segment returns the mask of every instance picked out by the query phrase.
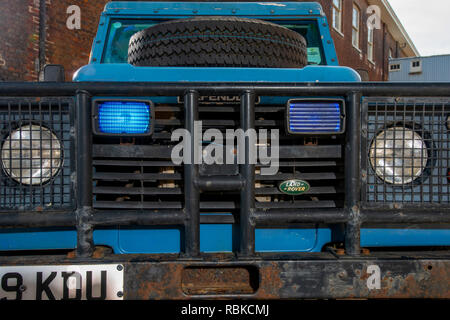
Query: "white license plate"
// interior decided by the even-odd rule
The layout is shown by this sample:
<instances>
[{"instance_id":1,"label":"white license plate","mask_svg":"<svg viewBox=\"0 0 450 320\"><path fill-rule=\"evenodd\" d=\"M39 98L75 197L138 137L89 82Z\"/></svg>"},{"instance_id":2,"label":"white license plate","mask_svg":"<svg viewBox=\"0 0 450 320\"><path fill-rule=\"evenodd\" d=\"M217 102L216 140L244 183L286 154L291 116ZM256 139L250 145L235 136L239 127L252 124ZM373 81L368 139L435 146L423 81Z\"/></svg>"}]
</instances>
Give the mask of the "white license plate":
<instances>
[{"instance_id":1,"label":"white license plate","mask_svg":"<svg viewBox=\"0 0 450 320\"><path fill-rule=\"evenodd\" d=\"M67 299L80 300L123 300L124 269L122 265L114 264L112 265L68 265L46 266L22 266L0 267L0 300L63 300Z\"/></svg>"}]
</instances>

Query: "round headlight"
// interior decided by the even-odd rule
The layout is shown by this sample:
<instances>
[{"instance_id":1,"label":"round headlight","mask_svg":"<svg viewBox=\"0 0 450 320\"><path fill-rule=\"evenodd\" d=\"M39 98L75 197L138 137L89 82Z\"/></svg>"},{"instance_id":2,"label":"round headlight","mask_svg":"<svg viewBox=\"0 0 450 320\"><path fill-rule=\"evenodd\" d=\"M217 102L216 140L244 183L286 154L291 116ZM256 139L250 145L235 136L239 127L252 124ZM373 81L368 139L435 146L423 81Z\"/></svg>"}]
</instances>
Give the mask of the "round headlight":
<instances>
[{"instance_id":1,"label":"round headlight","mask_svg":"<svg viewBox=\"0 0 450 320\"><path fill-rule=\"evenodd\" d=\"M414 131L410 129L401 127L393 127L381 132L376 136L372 143L369 156L371 164L374 170L379 177L388 183L396 185L401 185L411 183L422 175L426 167L428 160L428 150L424 139Z\"/></svg>"},{"instance_id":2,"label":"round headlight","mask_svg":"<svg viewBox=\"0 0 450 320\"><path fill-rule=\"evenodd\" d=\"M1 156L3 168L7 175L19 183L27 185L37 185L45 183L52 179L58 172L62 165L62 153L63 153L59 139L48 128L30 124L19 128L11 133L6 139L2 147Z\"/></svg>"}]
</instances>

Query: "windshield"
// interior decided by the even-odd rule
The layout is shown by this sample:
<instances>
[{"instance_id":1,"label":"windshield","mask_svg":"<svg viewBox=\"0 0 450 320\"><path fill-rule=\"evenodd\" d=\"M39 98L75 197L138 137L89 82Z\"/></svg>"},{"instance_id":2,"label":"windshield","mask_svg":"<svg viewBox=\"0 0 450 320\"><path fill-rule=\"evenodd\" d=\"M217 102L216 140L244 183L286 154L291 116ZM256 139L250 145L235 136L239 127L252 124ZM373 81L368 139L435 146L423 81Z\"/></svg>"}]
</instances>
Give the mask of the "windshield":
<instances>
[{"instance_id":1,"label":"windshield","mask_svg":"<svg viewBox=\"0 0 450 320\"><path fill-rule=\"evenodd\" d=\"M140 20L113 20L109 26L108 35L108 39L102 62L105 63L127 63L128 47L129 41L132 35L137 32L164 21L150 20L146 21ZM286 21L277 23L299 33L304 36L307 41L308 51L308 65L322 65L326 64L324 57L321 38L316 21L311 21L287 22Z\"/></svg>"}]
</instances>

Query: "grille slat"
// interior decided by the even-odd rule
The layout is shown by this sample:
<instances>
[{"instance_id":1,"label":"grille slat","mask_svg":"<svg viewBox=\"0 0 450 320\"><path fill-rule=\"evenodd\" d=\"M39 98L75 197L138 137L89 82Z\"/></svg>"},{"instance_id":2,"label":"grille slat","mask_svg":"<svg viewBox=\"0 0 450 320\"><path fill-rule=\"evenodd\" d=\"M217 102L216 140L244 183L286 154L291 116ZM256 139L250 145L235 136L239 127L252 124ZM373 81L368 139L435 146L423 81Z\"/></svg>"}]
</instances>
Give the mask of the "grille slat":
<instances>
[{"instance_id":1,"label":"grille slat","mask_svg":"<svg viewBox=\"0 0 450 320\"><path fill-rule=\"evenodd\" d=\"M310 146L292 145L286 146L280 145L280 162L282 158L283 159L320 159L333 158L340 159L342 156L342 149L341 145L326 145ZM295 141L294 142L301 143L301 141ZM293 142L291 139L289 142Z\"/></svg>"},{"instance_id":2,"label":"grille slat","mask_svg":"<svg viewBox=\"0 0 450 320\"><path fill-rule=\"evenodd\" d=\"M172 146L156 145L127 145L113 144L109 145L99 144L95 144L93 147L93 158L109 158L113 157L115 158L138 159L163 159L167 158L170 159L172 150Z\"/></svg>"},{"instance_id":3,"label":"grille slat","mask_svg":"<svg viewBox=\"0 0 450 320\"><path fill-rule=\"evenodd\" d=\"M127 167L131 166L132 167L140 166L147 167L155 167L176 166L181 166L179 165L172 164L174 163L170 161L129 161L107 160L94 160L93 163L94 166L120 166Z\"/></svg>"},{"instance_id":4,"label":"grille slat","mask_svg":"<svg viewBox=\"0 0 450 320\"><path fill-rule=\"evenodd\" d=\"M308 162L302 161L296 162L284 161L280 161L279 164L280 167L300 167L298 168L305 167L316 167L318 166L318 162ZM320 167L335 167L339 165L338 162L334 161L321 161L320 163ZM270 166L258 164L257 163L256 167L261 168L269 167Z\"/></svg>"},{"instance_id":5,"label":"grille slat","mask_svg":"<svg viewBox=\"0 0 450 320\"><path fill-rule=\"evenodd\" d=\"M256 203L256 208L259 209L304 209L327 208L336 208L336 201L304 201L286 202L272 202L260 203Z\"/></svg>"},{"instance_id":6,"label":"grille slat","mask_svg":"<svg viewBox=\"0 0 450 320\"><path fill-rule=\"evenodd\" d=\"M143 174L137 173L94 173L93 179L97 180L114 181L128 181L139 180L146 181L169 180L181 180L182 178L181 174L169 174L147 173L141 173Z\"/></svg>"},{"instance_id":7,"label":"grille slat","mask_svg":"<svg viewBox=\"0 0 450 320\"><path fill-rule=\"evenodd\" d=\"M110 194L133 195L181 195L182 193L181 188L171 188L167 189L161 188L137 188L115 187L96 187L93 192L96 194Z\"/></svg>"},{"instance_id":8,"label":"grille slat","mask_svg":"<svg viewBox=\"0 0 450 320\"><path fill-rule=\"evenodd\" d=\"M315 173L297 173L293 174L287 173L278 174L270 176L264 175L256 175L256 181L264 180L267 181L281 181L293 179L299 179L311 181L314 180L335 180L339 178L343 178L343 175L338 175L333 172L319 172Z\"/></svg>"},{"instance_id":9,"label":"grille slat","mask_svg":"<svg viewBox=\"0 0 450 320\"><path fill-rule=\"evenodd\" d=\"M96 201L94 207L98 209L182 209L182 202L154 202L146 201L148 202L126 201Z\"/></svg>"}]
</instances>

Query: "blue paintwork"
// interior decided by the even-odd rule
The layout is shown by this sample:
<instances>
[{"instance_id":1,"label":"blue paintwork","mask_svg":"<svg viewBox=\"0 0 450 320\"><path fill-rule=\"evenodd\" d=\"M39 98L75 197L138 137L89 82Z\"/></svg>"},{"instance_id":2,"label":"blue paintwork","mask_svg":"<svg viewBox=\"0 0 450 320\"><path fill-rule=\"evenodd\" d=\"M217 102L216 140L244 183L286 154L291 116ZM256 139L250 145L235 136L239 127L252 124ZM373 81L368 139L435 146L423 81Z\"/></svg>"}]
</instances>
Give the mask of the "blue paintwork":
<instances>
[{"instance_id":1,"label":"blue paintwork","mask_svg":"<svg viewBox=\"0 0 450 320\"><path fill-rule=\"evenodd\" d=\"M76 235L76 231L72 231L67 229L29 229L25 230L19 229L21 230L0 230L0 251L29 250L61 249L75 248L77 236Z\"/></svg>"},{"instance_id":2,"label":"blue paintwork","mask_svg":"<svg viewBox=\"0 0 450 320\"><path fill-rule=\"evenodd\" d=\"M137 67L127 64L92 64L83 67L74 74L73 80L80 82L96 81L115 82L119 81L140 82L261 82L327 82L331 81L336 82L355 82L360 81L360 77L358 73L352 69L347 67L325 66L308 66L302 69L288 69L238 68L212 68L162 67Z\"/></svg>"},{"instance_id":3,"label":"blue paintwork","mask_svg":"<svg viewBox=\"0 0 450 320\"><path fill-rule=\"evenodd\" d=\"M131 254L136 253L176 253L180 252L180 230L176 229L155 228L150 229L142 228L121 228L118 233L118 240L116 250L121 253Z\"/></svg>"},{"instance_id":4,"label":"blue paintwork","mask_svg":"<svg viewBox=\"0 0 450 320\"><path fill-rule=\"evenodd\" d=\"M322 8L319 3L309 2L302 3L294 2L275 2L271 3L243 2L220 2L216 3L200 2L137 2L116 1L108 3L105 7L103 14L110 15L123 15L128 17L132 16L155 15L155 9L158 16L171 15L181 16L194 14L199 16L206 15L244 15L253 16L257 15L266 16L320 16L324 14Z\"/></svg>"},{"instance_id":5,"label":"blue paintwork","mask_svg":"<svg viewBox=\"0 0 450 320\"><path fill-rule=\"evenodd\" d=\"M180 253L180 230L155 228L151 229L141 228L128 228L120 231L116 229L101 229L94 231L94 244L99 245L108 245L118 254L147 253ZM256 229L256 250L260 252L278 251L283 252L320 252L325 245L332 241L342 241L342 234L329 228L309 229ZM30 230L0 230L0 251L31 250L74 249L76 245L76 231L68 229L34 229ZM414 229L361 229L361 247L429 246L450 246L450 229L430 229L426 230ZM237 243L233 244L232 225L201 225L201 252L230 252Z\"/></svg>"},{"instance_id":6,"label":"blue paintwork","mask_svg":"<svg viewBox=\"0 0 450 320\"><path fill-rule=\"evenodd\" d=\"M75 229L65 228L47 228L45 229L28 229L6 230L0 230L0 251L31 250L48 250L71 249L76 248L77 236ZM110 230L98 229L94 231L94 243L107 244L116 249L118 249L118 230Z\"/></svg>"},{"instance_id":7,"label":"blue paintwork","mask_svg":"<svg viewBox=\"0 0 450 320\"><path fill-rule=\"evenodd\" d=\"M415 246L450 246L450 229L429 229L425 230L417 229L361 229L361 246L366 247L392 247Z\"/></svg>"}]
</instances>

